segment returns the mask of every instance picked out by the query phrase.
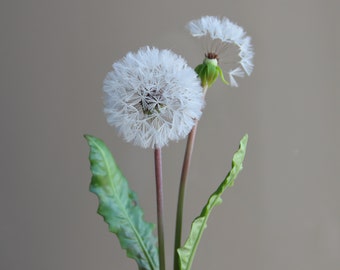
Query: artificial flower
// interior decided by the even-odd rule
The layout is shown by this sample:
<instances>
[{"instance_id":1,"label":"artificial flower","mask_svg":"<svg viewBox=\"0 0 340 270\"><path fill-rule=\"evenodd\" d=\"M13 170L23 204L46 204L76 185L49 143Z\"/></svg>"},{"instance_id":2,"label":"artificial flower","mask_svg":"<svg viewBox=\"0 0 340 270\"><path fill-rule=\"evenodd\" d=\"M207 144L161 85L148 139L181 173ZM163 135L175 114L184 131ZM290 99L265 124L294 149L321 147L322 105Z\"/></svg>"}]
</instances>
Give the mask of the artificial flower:
<instances>
[{"instance_id":1,"label":"artificial flower","mask_svg":"<svg viewBox=\"0 0 340 270\"><path fill-rule=\"evenodd\" d=\"M194 126L195 120L200 118L204 102L202 88L194 70L188 66L184 59L169 50L160 50L156 48L145 47L140 49L135 53L129 52L125 57L113 64L113 70L108 73L103 84L105 112L109 124L116 127L119 133L126 141L145 148L160 148L168 144L169 140L178 140L184 138Z\"/></svg>"},{"instance_id":2,"label":"artificial flower","mask_svg":"<svg viewBox=\"0 0 340 270\"><path fill-rule=\"evenodd\" d=\"M229 74L229 78L231 86L238 86L238 85L234 77L242 77L246 74L249 76L252 72L254 66L252 61L254 54L251 43L251 39L241 27L232 22L226 17L220 18L222 19L212 16L205 16L200 19L191 21L186 25L193 37L206 37L209 39L205 54L205 58L202 64L195 69L202 81L202 85L206 84L209 86L214 83L219 74L223 82L228 83L224 78L221 68L219 66L220 62L225 62L224 64L230 66Z\"/></svg>"}]
</instances>

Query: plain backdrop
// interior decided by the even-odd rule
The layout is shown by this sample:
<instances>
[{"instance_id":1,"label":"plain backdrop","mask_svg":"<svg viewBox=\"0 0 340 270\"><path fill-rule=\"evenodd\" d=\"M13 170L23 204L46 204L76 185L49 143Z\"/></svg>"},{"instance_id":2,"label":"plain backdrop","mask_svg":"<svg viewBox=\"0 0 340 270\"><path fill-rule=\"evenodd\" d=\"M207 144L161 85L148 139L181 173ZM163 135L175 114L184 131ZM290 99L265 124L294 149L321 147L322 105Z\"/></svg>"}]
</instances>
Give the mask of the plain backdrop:
<instances>
[{"instance_id":1,"label":"plain backdrop","mask_svg":"<svg viewBox=\"0 0 340 270\"><path fill-rule=\"evenodd\" d=\"M240 88L230 88L218 82L209 90L203 116L200 122L187 191L184 222L184 237L188 234L191 220L199 214L202 206L230 168L230 161L240 139L245 133L249 134L248 150L243 169L234 187L223 194L223 204L213 211L200 245L192 269L275 270L295 269L299 270L340 269L340 260L339 97L339 48L340 2L336 0L173 0L169 1L155 0L21 0L2 0L0 4L0 121L1 177L0 202L0 269L50 270L71 269L137 269L135 262L124 255L115 236L108 232L108 227L97 213L97 198L88 189L90 178L87 144L82 135L86 133L102 138L110 148L133 189L137 191L147 220L156 223L153 152L125 143L106 122L102 104L102 82L111 65L127 53L146 45L170 49L184 57L192 67L202 62L203 52L198 40L191 37L184 26L189 21L205 15L226 16L243 27L252 38L255 51L255 68L252 76L239 80ZM166 222L165 234L168 270L172 268L172 253L176 199L185 141L172 143L163 150Z\"/></svg>"}]
</instances>

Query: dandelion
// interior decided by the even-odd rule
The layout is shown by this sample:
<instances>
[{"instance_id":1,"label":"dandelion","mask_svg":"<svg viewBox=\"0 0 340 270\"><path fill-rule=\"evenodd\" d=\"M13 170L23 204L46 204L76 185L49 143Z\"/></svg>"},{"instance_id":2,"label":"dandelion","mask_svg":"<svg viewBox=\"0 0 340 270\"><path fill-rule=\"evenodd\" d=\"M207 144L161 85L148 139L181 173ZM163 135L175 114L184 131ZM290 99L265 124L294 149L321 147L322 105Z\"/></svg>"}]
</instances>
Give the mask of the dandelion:
<instances>
[{"instance_id":1,"label":"dandelion","mask_svg":"<svg viewBox=\"0 0 340 270\"><path fill-rule=\"evenodd\" d=\"M195 119L200 119L203 103L203 95L199 80L194 70L188 66L185 60L181 57L168 50L159 50L155 48L146 47L139 49L137 53L128 53L124 58L113 64L113 70L108 73L103 84L105 112L109 124L116 127L119 133L127 142L131 142L144 148L160 148L168 144L168 140L178 140L184 138L190 131L195 123Z\"/></svg>"},{"instance_id":2,"label":"dandelion","mask_svg":"<svg viewBox=\"0 0 340 270\"><path fill-rule=\"evenodd\" d=\"M229 83L224 79L222 71L219 65L224 60L226 65L230 66L229 75L229 79L231 86L238 86L235 77L243 77L252 73L254 67L252 61L254 54L251 43L251 39L241 27L235 24L225 17L220 19L213 16L205 16L198 20L190 21L187 26L192 36L197 37L205 37L209 40L209 44L205 49L205 58L202 64L196 67L196 71L201 78L203 85L211 86L220 74L221 79L227 84Z\"/></svg>"}]
</instances>

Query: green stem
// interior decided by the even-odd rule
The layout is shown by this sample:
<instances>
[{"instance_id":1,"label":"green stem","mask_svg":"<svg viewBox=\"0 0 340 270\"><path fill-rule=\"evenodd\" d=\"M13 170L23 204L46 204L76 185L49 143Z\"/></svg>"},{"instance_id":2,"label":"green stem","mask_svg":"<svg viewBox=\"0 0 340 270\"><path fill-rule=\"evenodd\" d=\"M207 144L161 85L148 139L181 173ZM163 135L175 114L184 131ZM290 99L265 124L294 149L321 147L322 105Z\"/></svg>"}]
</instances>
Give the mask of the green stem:
<instances>
[{"instance_id":1,"label":"green stem","mask_svg":"<svg viewBox=\"0 0 340 270\"><path fill-rule=\"evenodd\" d=\"M175 240L174 249L174 270L179 270L180 268L179 261L179 257L177 251L177 249L181 247L182 232L183 208L184 204L185 188L190 165L194 146L198 123L198 120L195 120L195 124L188 136L184 159L182 169L179 189L178 198L177 208L176 221ZM204 98L209 85L205 85L203 89Z\"/></svg>"},{"instance_id":2,"label":"green stem","mask_svg":"<svg viewBox=\"0 0 340 270\"><path fill-rule=\"evenodd\" d=\"M161 148L155 148L154 152L155 170L156 185L157 205L157 224L158 238L159 256L160 270L165 270L165 258L164 237L164 224L163 220L164 220L163 214L164 216L163 205L163 190L162 167L162 159Z\"/></svg>"}]
</instances>

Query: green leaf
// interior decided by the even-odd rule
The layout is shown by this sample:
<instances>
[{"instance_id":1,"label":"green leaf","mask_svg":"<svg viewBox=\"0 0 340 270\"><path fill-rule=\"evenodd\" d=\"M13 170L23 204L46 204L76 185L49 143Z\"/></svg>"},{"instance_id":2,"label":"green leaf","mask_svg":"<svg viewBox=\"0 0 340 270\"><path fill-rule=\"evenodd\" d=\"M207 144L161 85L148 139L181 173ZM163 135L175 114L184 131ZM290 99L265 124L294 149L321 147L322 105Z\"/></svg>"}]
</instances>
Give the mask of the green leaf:
<instances>
[{"instance_id":1,"label":"green leaf","mask_svg":"<svg viewBox=\"0 0 340 270\"><path fill-rule=\"evenodd\" d=\"M238 151L234 154L232 162L232 167L224 180L217 189L210 197L207 203L204 207L200 215L193 221L188 239L187 240L183 247L179 248L177 251L179 255L180 259L180 270L190 270L199 242L202 236L203 232L207 225L207 221L210 214L214 206L220 205L222 201L221 196L224 191L229 187L233 186L234 181L238 174L242 169L242 164L245 156L247 143L248 139L247 133L240 141L240 145Z\"/></svg>"},{"instance_id":2,"label":"green leaf","mask_svg":"<svg viewBox=\"0 0 340 270\"><path fill-rule=\"evenodd\" d=\"M90 152L89 157L92 173L92 177L90 187L90 191L97 195L99 202L98 212L109 226L109 230L113 233L117 235L122 248L126 250L127 256L133 259L137 262L139 269L148 270L155 270L159 268L158 255L158 249L156 245L157 240L153 234L154 224L146 223L143 219L143 211L140 207L138 201L137 196L129 187L127 181L116 164L109 150L106 146L103 141L95 137L88 135L84 135L90 147Z\"/></svg>"}]
</instances>

